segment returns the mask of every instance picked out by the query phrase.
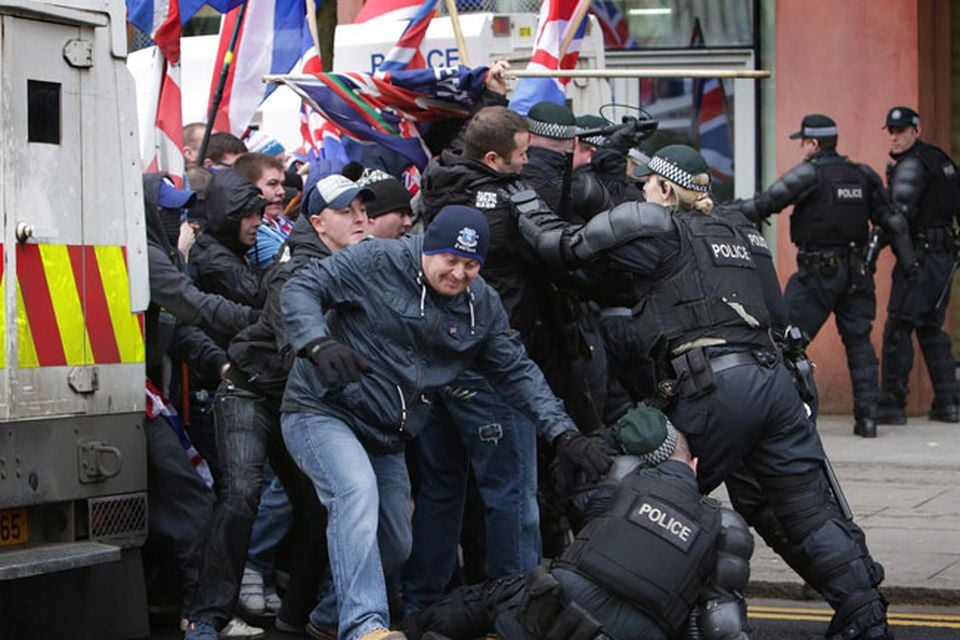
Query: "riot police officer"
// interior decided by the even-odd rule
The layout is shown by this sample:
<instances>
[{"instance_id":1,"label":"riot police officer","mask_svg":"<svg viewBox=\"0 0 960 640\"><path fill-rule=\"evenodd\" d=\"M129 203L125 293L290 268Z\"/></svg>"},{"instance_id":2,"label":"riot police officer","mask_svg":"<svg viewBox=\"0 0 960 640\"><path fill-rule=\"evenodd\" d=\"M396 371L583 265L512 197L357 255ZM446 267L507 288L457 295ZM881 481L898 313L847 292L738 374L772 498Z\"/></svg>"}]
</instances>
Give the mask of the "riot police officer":
<instances>
[{"instance_id":1,"label":"riot police officer","mask_svg":"<svg viewBox=\"0 0 960 640\"><path fill-rule=\"evenodd\" d=\"M571 266L612 263L636 275L641 302L633 309L640 333L651 340L651 352L665 370L660 387L671 398L665 412L686 437L700 462L698 478L701 491L708 493L733 474L749 476L758 489L757 495L742 500L743 481L730 488L731 501L768 543L835 608L827 638L882 640L891 637L886 621L886 602L876 589L883 577L882 567L869 557L862 530L841 512L836 496L829 490L822 444L777 350L768 337L769 319L748 238L727 218L711 215L709 166L694 148L673 144L658 151L644 170L646 203L626 203L597 216L581 227L563 222L532 198L515 196L521 232L543 257Z\"/></svg>"},{"instance_id":2,"label":"riot police officer","mask_svg":"<svg viewBox=\"0 0 960 640\"><path fill-rule=\"evenodd\" d=\"M582 486L573 499L589 521L558 560L544 564L528 575L498 580L460 589L408 621L408 637L415 640L436 632L454 640L468 640L494 631L505 640L601 640L605 638L640 638L660 640L696 637L708 640L747 640L746 606L741 595L747 583L754 541L744 520L736 512L721 508L716 500L700 495L696 479L697 464L684 437L660 411L642 405L626 413L616 424L613 439L626 455L619 456L601 484Z\"/></svg>"},{"instance_id":3,"label":"riot police officer","mask_svg":"<svg viewBox=\"0 0 960 640\"><path fill-rule=\"evenodd\" d=\"M944 321L956 248L953 232L954 217L960 213L960 184L956 165L942 149L920 140L920 118L915 110L901 106L889 110L885 125L891 140L890 155L894 162L888 166L888 188L893 208L904 215L909 225L909 232L920 258L920 271L914 278L899 264L893 269L891 293L883 339L882 384L878 422L889 424L906 424L905 404L908 393L907 381L913 362L912 332L916 332L933 387L935 396L929 415L929 419L956 423L960 417L958 409L958 387L949 337L941 328Z\"/></svg>"},{"instance_id":4,"label":"riot police officer","mask_svg":"<svg viewBox=\"0 0 960 640\"><path fill-rule=\"evenodd\" d=\"M814 339L832 311L846 351L854 398L854 434L875 438L878 395L878 361L870 336L876 312L876 298L872 273L867 261L867 247L871 223L884 226L895 239L894 245L909 270L915 262L903 217L890 211L881 179L869 166L852 162L836 152L838 129L833 119L820 113L804 116L799 130L790 139L799 139L805 160L787 172L768 189L739 205L747 217L757 222L791 204L795 206L790 219L790 236L797 249L798 271L790 277L784 294L790 320Z\"/></svg>"}]
</instances>

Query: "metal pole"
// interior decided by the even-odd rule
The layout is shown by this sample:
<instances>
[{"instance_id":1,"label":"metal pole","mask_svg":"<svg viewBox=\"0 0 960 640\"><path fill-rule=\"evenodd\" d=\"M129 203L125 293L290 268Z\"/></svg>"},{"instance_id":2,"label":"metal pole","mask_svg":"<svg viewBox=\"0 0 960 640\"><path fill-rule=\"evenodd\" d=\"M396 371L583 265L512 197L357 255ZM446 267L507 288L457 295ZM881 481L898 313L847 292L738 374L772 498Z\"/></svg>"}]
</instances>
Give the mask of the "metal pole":
<instances>
[{"instance_id":1,"label":"metal pole","mask_svg":"<svg viewBox=\"0 0 960 640\"><path fill-rule=\"evenodd\" d=\"M636 69L581 69L559 70L505 70L505 75L518 78L523 77L560 77L583 78L736 78L761 79L770 77L770 72L765 70L737 69L673 68L640 68ZM261 77L264 82L282 83L288 81L294 82L316 80L315 76L305 75L276 75L272 74Z\"/></svg>"},{"instance_id":2,"label":"metal pole","mask_svg":"<svg viewBox=\"0 0 960 640\"><path fill-rule=\"evenodd\" d=\"M198 166L203 166L203 161L205 156L213 126L215 116L222 100L223 92L230 67L234 58L234 51L247 6L247 1L239 6L236 22L221 64L221 71L208 116L200 148L197 156Z\"/></svg>"}]
</instances>

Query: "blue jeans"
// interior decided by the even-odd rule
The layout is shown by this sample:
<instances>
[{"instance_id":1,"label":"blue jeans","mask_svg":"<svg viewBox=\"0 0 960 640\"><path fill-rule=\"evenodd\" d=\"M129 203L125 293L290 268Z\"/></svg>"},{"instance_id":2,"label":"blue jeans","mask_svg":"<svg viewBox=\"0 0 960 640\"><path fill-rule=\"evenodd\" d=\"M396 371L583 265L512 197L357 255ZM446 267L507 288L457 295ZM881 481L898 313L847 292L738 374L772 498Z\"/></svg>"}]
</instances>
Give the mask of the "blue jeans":
<instances>
[{"instance_id":1,"label":"blue jeans","mask_svg":"<svg viewBox=\"0 0 960 640\"><path fill-rule=\"evenodd\" d=\"M247 566L254 569L268 580L273 577L277 548L293 527L293 508L281 482L275 475L262 492L256 518L253 525L247 560ZM266 472L270 467L264 467Z\"/></svg>"},{"instance_id":2,"label":"blue jeans","mask_svg":"<svg viewBox=\"0 0 960 640\"><path fill-rule=\"evenodd\" d=\"M419 611L439 599L447 589L456 569L469 469L472 467L485 508L485 528L488 577L492 578L528 572L540 563L542 553L537 502L536 431L532 422L506 402L481 376L467 372L436 395L429 422L417 439L419 478L413 521L414 549L404 571L404 594L408 613Z\"/></svg>"},{"instance_id":3,"label":"blue jeans","mask_svg":"<svg viewBox=\"0 0 960 640\"><path fill-rule=\"evenodd\" d=\"M296 463L312 480L320 501L328 510L327 536L331 568L339 607L339 638L353 640L378 627L389 628L389 614L384 574L391 575L398 572L410 553L411 533L409 516L410 500L410 483L403 454L373 455L368 453L351 428L339 419L315 413L283 413L281 422L284 439ZM315 625L330 626L329 621L322 619L324 609L319 607L310 616Z\"/></svg>"}]
</instances>

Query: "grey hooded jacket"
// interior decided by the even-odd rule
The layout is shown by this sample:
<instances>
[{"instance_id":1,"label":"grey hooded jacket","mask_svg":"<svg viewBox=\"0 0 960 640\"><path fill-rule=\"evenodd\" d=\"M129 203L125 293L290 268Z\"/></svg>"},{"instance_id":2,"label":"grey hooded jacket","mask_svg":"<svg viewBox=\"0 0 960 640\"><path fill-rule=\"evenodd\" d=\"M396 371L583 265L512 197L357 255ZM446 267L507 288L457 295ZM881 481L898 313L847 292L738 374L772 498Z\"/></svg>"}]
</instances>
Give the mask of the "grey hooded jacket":
<instances>
[{"instance_id":1,"label":"grey hooded jacket","mask_svg":"<svg viewBox=\"0 0 960 640\"><path fill-rule=\"evenodd\" d=\"M281 293L281 305L290 343L298 354L318 339L329 335L367 357L373 371L344 386L327 386L318 368L308 358L298 357L289 376L281 409L285 412L308 412L334 416L348 423L368 449L376 454L397 452L420 431L432 391L452 382L466 368L484 375L507 401L532 418L541 436L549 441L576 428L548 386L541 372L527 355L517 333L509 328L507 316L497 293L478 276L466 292L451 298L440 296L431 290L421 272L421 236L413 236L398 240L366 240L322 261L313 261L288 281Z\"/></svg>"}]
</instances>

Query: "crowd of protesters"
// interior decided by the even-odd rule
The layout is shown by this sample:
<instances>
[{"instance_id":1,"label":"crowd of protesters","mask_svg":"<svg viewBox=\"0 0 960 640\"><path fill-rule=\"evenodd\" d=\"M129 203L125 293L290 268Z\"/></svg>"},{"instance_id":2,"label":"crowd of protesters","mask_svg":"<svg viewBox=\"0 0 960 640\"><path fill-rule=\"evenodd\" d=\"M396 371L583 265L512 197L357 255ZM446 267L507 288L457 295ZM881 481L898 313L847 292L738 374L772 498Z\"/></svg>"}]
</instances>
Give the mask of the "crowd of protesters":
<instances>
[{"instance_id":1,"label":"crowd of protesters","mask_svg":"<svg viewBox=\"0 0 960 640\"><path fill-rule=\"evenodd\" d=\"M484 91L457 135L447 136L413 192L387 169L403 163L385 148L379 166L312 164L261 132L244 140L214 132L200 159L202 124L184 129L187 180L181 190L165 174L144 175L152 303L146 319L149 386L169 409L148 424L151 538L145 555L149 577L157 577L172 556L179 571L181 626L188 640L264 637L264 623L295 636L352 640L477 637L496 630L505 638L624 638L625 628L649 638L749 638L742 593L753 543L740 515L836 609L829 637L889 639L881 571L824 473L825 455L815 428L815 388L797 375L799 356L788 341L790 319L764 238L747 216L754 202L715 203L708 166L696 150L680 144L639 152L657 123L645 118L616 123L545 101L521 115L507 107L502 63L490 67ZM738 516L702 497L725 481Z\"/></svg>"}]
</instances>

